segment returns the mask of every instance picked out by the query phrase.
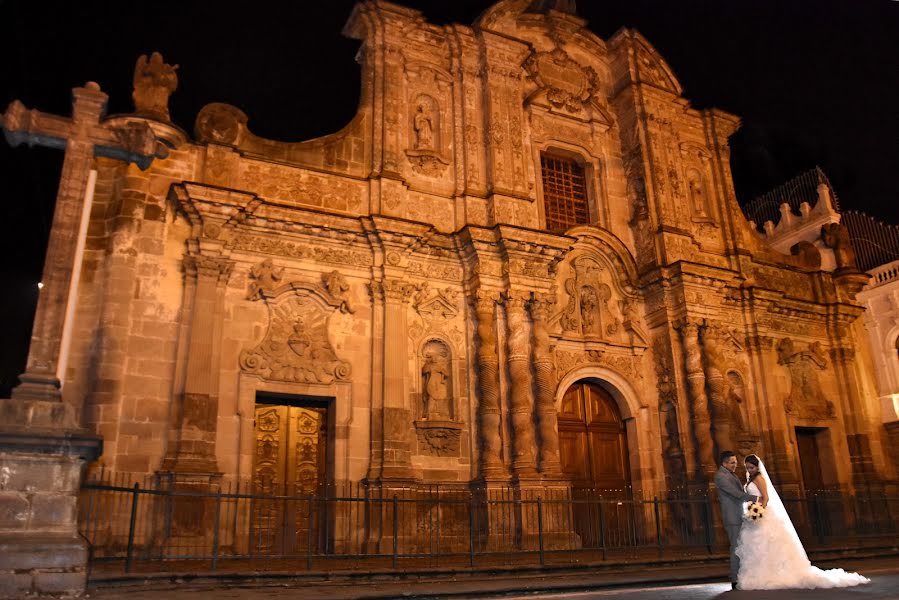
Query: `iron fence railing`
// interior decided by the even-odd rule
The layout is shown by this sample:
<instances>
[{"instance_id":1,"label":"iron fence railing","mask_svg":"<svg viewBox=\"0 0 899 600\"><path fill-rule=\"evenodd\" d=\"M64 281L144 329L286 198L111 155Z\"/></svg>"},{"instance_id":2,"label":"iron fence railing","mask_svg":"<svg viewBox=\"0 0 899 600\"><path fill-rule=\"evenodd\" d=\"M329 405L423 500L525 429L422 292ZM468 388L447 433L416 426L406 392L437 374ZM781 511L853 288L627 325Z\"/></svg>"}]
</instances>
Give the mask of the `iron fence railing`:
<instances>
[{"instance_id":1,"label":"iron fence railing","mask_svg":"<svg viewBox=\"0 0 899 600\"><path fill-rule=\"evenodd\" d=\"M83 487L80 508L80 531L90 544L92 568L133 571L274 571L370 569L403 570L449 567L489 567L505 565L558 565L618 559L696 557L726 551L726 537L720 526L716 499L709 495L642 499L632 493L565 490L476 489L444 487L392 489L358 486L342 490L327 489L316 495L260 494L238 489L208 492L89 483ZM843 495L832 492L784 500L802 539L808 548L887 543L894 544L899 536L899 498Z\"/></svg>"}]
</instances>

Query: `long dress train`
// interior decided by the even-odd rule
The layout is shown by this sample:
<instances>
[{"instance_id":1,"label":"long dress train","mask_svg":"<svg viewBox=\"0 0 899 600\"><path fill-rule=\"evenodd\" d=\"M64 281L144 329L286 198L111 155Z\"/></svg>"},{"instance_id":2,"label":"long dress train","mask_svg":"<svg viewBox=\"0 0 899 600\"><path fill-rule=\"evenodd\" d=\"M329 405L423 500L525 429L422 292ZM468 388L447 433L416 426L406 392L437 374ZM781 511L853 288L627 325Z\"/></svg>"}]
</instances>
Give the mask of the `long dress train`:
<instances>
[{"instance_id":1,"label":"long dress train","mask_svg":"<svg viewBox=\"0 0 899 600\"><path fill-rule=\"evenodd\" d=\"M759 521L745 522L741 529L736 553L740 560L738 579L738 589L800 589L848 587L871 582L870 580L854 572L848 572L840 568L823 570L811 564L793 525L762 463L760 469L768 484L769 500L765 514ZM753 481L747 485L747 493L761 496L760 491Z\"/></svg>"}]
</instances>

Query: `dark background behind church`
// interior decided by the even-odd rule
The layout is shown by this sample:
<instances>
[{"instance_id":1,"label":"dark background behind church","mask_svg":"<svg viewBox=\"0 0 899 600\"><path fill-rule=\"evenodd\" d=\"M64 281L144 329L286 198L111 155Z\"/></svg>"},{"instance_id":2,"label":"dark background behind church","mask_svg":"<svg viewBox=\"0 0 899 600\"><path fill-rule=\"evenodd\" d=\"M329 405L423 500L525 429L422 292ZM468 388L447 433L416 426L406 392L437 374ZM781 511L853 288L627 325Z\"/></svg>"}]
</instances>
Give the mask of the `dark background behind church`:
<instances>
[{"instance_id":1,"label":"dark background behind church","mask_svg":"<svg viewBox=\"0 0 899 600\"><path fill-rule=\"evenodd\" d=\"M899 2L888 0L578 0L578 10L595 33L606 40L621 26L636 28L655 46L675 72L694 108L717 107L742 117L744 126L732 139L732 166L738 199L743 202L818 164L835 187L842 207L863 210L886 222L899 224ZM133 67L138 55L160 50L167 62L179 65L179 86L170 103L173 122L191 133L196 114L209 101L235 104L249 115L249 128L259 136L297 142L337 131L353 117L359 97L359 68L354 59L359 44L340 35L354 3L347 0L286 2L256 1L229 8L217 1L132 3L103 0L84 2L0 0L0 110L17 98L29 108L69 115L71 89L93 79L110 95L109 114L130 112ZM4 293L0 294L0 397L7 397L24 365L62 158L62 151L10 146L0 141L0 207L0 271ZM431 22L471 24L491 0L401 0L402 4L420 9Z\"/></svg>"}]
</instances>

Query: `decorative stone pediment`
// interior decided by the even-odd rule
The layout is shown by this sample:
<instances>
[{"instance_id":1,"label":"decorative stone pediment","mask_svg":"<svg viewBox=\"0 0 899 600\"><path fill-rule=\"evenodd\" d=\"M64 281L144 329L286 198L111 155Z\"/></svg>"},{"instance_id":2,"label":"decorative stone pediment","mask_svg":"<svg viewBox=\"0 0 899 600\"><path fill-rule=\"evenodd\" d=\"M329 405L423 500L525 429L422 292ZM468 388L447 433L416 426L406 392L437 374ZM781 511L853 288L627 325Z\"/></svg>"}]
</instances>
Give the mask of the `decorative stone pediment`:
<instances>
[{"instance_id":1,"label":"decorative stone pediment","mask_svg":"<svg viewBox=\"0 0 899 600\"><path fill-rule=\"evenodd\" d=\"M288 284L284 293L269 298L270 293L262 291L262 297L267 299L270 315L270 324L262 342L253 349L242 351L239 361L240 367L244 372L260 375L267 380L327 384L336 380L346 380L350 374L350 363L337 357L328 335L328 322L335 309L344 306L343 301L324 296L314 288L302 288L295 284Z\"/></svg>"},{"instance_id":2,"label":"decorative stone pediment","mask_svg":"<svg viewBox=\"0 0 899 600\"><path fill-rule=\"evenodd\" d=\"M425 319L431 321L437 320L446 321L452 319L458 315L459 311L459 292L451 288L447 287L442 290L435 290L432 296L424 287L416 296L413 304L418 313Z\"/></svg>"}]
</instances>

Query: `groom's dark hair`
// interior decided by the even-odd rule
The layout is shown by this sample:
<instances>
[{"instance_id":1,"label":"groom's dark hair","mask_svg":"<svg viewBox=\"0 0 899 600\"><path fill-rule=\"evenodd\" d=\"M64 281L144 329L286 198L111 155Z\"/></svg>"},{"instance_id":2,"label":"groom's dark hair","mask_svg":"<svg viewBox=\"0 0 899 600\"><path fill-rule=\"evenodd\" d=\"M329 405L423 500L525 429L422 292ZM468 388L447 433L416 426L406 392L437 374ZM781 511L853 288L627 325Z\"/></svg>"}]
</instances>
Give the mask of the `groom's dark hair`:
<instances>
[{"instance_id":1,"label":"groom's dark hair","mask_svg":"<svg viewBox=\"0 0 899 600\"><path fill-rule=\"evenodd\" d=\"M719 465L721 465L727 460L731 457L736 456L735 452L729 450L725 450L720 453L719 458Z\"/></svg>"}]
</instances>

